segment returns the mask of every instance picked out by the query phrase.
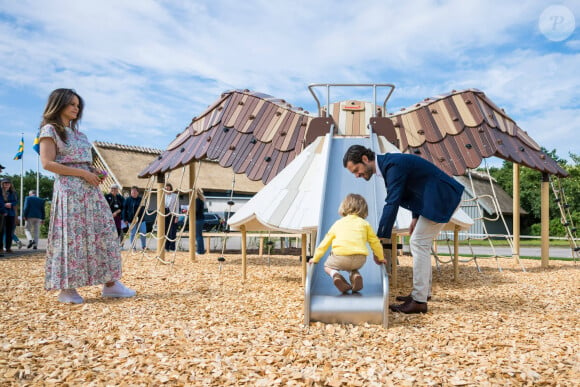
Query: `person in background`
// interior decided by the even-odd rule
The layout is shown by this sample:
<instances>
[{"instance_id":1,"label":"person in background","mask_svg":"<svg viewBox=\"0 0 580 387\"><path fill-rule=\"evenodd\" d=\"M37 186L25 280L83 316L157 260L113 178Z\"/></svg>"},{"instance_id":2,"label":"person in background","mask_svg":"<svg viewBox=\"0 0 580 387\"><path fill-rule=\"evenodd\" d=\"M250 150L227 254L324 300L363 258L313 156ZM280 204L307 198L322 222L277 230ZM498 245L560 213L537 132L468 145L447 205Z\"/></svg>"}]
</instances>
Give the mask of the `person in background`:
<instances>
[{"instance_id":1,"label":"person in background","mask_svg":"<svg viewBox=\"0 0 580 387\"><path fill-rule=\"evenodd\" d=\"M204 219L205 197L202 189L197 187L196 192L196 198L195 203L196 207L196 254L205 254L206 252L204 245L203 232L204 223L205 223Z\"/></svg>"},{"instance_id":2,"label":"person in background","mask_svg":"<svg viewBox=\"0 0 580 387\"><path fill-rule=\"evenodd\" d=\"M167 236L165 246L165 250L170 251L175 251L176 247L175 239L177 234L178 212L178 208L179 202L178 195L173 190L172 184L168 183L165 186L165 215L166 213L165 224Z\"/></svg>"},{"instance_id":3,"label":"person in background","mask_svg":"<svg viewBox=\"0 0 580 387\"><path fill-rule=\"evenodd\" d=\"M5 220L6 208L5 210L3 195L0 195L0 238L3 237L3 231ZM0 248L0 257L4 257L4 253L3 248Z\"/></svg>"},{"instance_id":4,"label":"person in background","mask_svg":"<svg viewBox=\"0 0 580 387\"><path fill-rule=\"evenodd\" d=\"M4 249L4 242L5 244L6 253L11 253L13 252L11 248L12 245L16 218L16 212L15 210L18 203L18 198L10 180L11 179L5 178L1 180L1 187L4 204L5 215L4 216L4 225L2 234L0 236L0 250Z\"/></svg>"},{"instance_id":5,"label":"person in background","mask_svg":"<svg viewBox=\"0 0 580 387\"><path fill-rule=\"evenodd\" d=\"M137 293L121 283L122 266L120 246L115 235L115 225L110 213L108 204L98 186L104 179L92 167L91 144L85 134L79 131L78 127L84 108L84 101L74 90L61 88L53 91L49 96L43 115L40 132L40 159L44 169L55 174L48 235L45 286L46 290L60 290L58 302L79 304L85 302L76 289L80 287L102 284L102 297L133 297Z\"/></svg>"},{"instance_id":6,"label":"person in background","mask_svg":"<svg viewBox=\"0 0 580 387\"><path fill-rule=\"evenodd\" d=\"M142 198L139 194L138 187L132 185L130 192L130 196L125 199L122 215L122 220L129 225L130 233L130 241L132 248L136 232L138 231L139 233L141 243L141 247L144 251L146 248L146 224L143 219L144 207L141 207ZM134 220L135 224L132 224Z\"/></svg>"},{"instance_id":7,"label":"person in background","mask_svg":"<svg viewBox=\"0 0 580 387\"><path fill-rule=\"evenodd\" d=\"M16 244L20 250L23 246L23 244L17 235L16 230L17 227L20 222L20 217L17 215L15 218L12 235L13 245ZM17 205L14 209L16 214L18 214L19 210Z\"/></svg>"},{"instance_id":8,"label":"person in background","mask_svg":"<svg viewBox=\"0 0 580 387\"><path fill-rule=\"evenodd\" d=\"M105 197L109 205L110 209L112 213L119 240L121 240L122 232L122 215L124 203L124 198L119 192L119 186L116 184L112 184L110 187L110 193L106 194Z\"/></svg>"},{"instance_id":9,"label":"person in background","mask_svg":"<svg viewBox=\"0 0 580 387\"><path fill-rule=\"evenodd\" d=\"M28 197L25 199L23 211L23 216L26 223L25 226L25 231L28 241L27 248L37 249L40 232L40 226L45 218L45 201L42 199L37 197L35 190L31 190Z\"/></svg>"}]
</instances>

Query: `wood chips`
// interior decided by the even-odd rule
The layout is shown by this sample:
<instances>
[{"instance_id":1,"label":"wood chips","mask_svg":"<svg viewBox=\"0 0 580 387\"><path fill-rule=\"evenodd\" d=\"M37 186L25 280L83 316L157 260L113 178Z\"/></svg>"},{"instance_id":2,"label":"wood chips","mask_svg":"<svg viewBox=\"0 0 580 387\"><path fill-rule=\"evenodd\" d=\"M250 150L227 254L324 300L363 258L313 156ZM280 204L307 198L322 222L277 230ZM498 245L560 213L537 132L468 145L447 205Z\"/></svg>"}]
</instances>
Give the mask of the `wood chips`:
<instances>
[{"instance_id":1,"label":"wood chips","mask_svg":"<svg viewBox=\"0 0 580 387\"><path fill-rule=\"evenodd\" d=\"M241 255L227 255L221 272L215 254L209 254L192 263L185 253L178 253L174 265L163 265L154 258L124 252L124 283L138 291L133 299L101 299L99 286L79 289L86 302L80 305L61 304L56 301L56 293L43 290L44 255L0 259L1 302L0 335L0 385L184 385L217 386L240 385L265 386L454 386L539 385L580 386L580 263L552 261L549 269L541 270L539 261L524 260L525 273L510 259L501 260L502 272L498 272L494 259L479 260L484 272L478 273L473 263L460 264L460 281L454 283L452 265L446 265L434 271L434 294L426 315L404 315L389 313L389 329L374 325L304 324L300 263L296 256L272 256L269 265L267 257L249 256L248 281L241 281ZM410 257L402 257L399 272L399 288L391 290L391 296L410 293L412 265Z\"/></svg>"}]
</instances>

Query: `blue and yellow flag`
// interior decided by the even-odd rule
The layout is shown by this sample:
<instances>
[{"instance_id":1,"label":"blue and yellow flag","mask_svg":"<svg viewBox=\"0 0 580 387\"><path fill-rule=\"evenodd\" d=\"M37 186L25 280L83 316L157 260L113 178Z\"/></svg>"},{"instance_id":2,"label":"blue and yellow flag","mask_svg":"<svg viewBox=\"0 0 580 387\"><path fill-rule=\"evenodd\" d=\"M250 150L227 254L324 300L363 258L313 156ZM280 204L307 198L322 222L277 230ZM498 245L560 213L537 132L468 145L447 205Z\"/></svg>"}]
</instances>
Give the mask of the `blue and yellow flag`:
<instances>
[{"instance_id":1,"label":"blue and yellow flag","mask_svg":"<svg viewBox=\"0 0 580 387\"><path fill-rule=\"evenodd\" d=\"M23 136L20 141L20 142L17 154L14 156L14 160L19 160L22 158L24 150L24 141Z\"/></svg>"},{"instance_id":2,"label":"blue and yellow flag","mask_svg":"<svg viewBox=\"0 0 580 387\"><path fill-rule=\"evenodd\" d=\"M38 132L33 142L33 143L32 147L35 152L39 154L40 152L40 147L39 140L40 142L39 135L40 133Z\"/></svg>"}]
</instances>

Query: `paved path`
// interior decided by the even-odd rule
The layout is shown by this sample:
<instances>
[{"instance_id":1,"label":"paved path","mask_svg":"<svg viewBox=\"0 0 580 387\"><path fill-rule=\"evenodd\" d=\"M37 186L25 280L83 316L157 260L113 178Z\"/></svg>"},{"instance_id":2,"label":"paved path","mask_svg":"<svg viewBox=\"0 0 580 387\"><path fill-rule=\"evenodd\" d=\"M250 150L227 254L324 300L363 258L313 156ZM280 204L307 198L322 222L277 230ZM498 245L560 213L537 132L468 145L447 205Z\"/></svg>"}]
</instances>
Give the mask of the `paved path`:
<instances>
[{"instance_id":1,"label":"paved path","mask_svg":"<svg viewBox=\"0 0 580 387\"><path fill-rule=\"evenodd\" d=\"M37 250L31 249L27 249L25 244L21 249L14 245L12 246L13 254L4 253L4 258L7 258L17 256L37 254L40 253L45 254L46 248L46 239L41 239ZM571 249L567 247L550 247L550 258L573 258ZM540 247L520 247L520 255L523 257L540 257L541 255ZM488 246L474 246L473 249L475 254L480 255L493 255L493 250ZM495 247L496 254L500 256L511 256L511 249L508 247ZM232 238L227 244L227 249L236 249L236 238ZM470 256L472 251L467 247L460 247L460 254ZM439 252L442 254L449 254L448 248L443 244L439 244ZM125 244L125 249L129 249L129 244L127 240ZM187 247L187 240L181 244ZM404 251L408 251L408 246L404 246Z\"/></svg>"},{"instance_id":2,"label":"paved path","mask_svg":"<svg viewBox=\"0 0 580 387\"><path fill-rule=\"evenodd\" d=\"M495 250L495 254L502 256L506 256L511 257L512 253L511 248L507 247L496 247L492 248L488 246L474 246L473 249L474 254L479 255L494 255L494 248ZM570 248L558 247L550 247L549 252L550 258L572 258L572 252ZM541 251L540 247L520 247L520 257L541 257ZM460 247L460 254L468 255L472 255L471 250L467 247ZM442 253L448 253L448 249L444 246L440 246L439 251Z\"/></svg>"}]
</instances>

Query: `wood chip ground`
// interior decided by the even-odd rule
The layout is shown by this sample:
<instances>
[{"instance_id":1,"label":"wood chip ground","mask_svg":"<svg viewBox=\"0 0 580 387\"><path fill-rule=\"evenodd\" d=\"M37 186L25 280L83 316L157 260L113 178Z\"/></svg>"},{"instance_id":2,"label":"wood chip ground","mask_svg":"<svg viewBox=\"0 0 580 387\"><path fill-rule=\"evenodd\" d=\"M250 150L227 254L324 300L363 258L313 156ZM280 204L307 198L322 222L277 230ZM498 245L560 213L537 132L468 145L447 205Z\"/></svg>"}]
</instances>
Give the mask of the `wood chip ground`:
<instances>
[{"instance_id":1,"label":"wood chip ground","mask_svg":"<svg viewBox=\"0 0 580 387\"><path fill-rule=\"evenodd\" d=\"M473 263L460 264L460 280L454 283L452 265L445 265L434 271L434 294L426 315L403 315L390 313L388 330L376 325L304 324L300 263L297 256L249 257L248 278L244 283L241 278L241 255L227 255L221 270L215 253L206 255L191 263L186 253L177 253L174 264L166 265L151 257L124 252L124 283L138 291L133 299L102 299L99 286L79 289L86 302L80 305L67 305L56 302L56 292L48 292L43 289L44 257L40 255L0 259L1 302L0 335L0 385L125 386L154 385L233 386L475 386L520 385L580 386L580 262L551 261L549 270L539 269L540 261L524 260L525 272L510 259L501 259L502 272L498 271L494 259L481 260L482 273L478 272ZM410 257L401 257L399 273L399 287L391 290L390 297L408 293L411 287L412 263Z\"/></svg>"}]
</instances>

